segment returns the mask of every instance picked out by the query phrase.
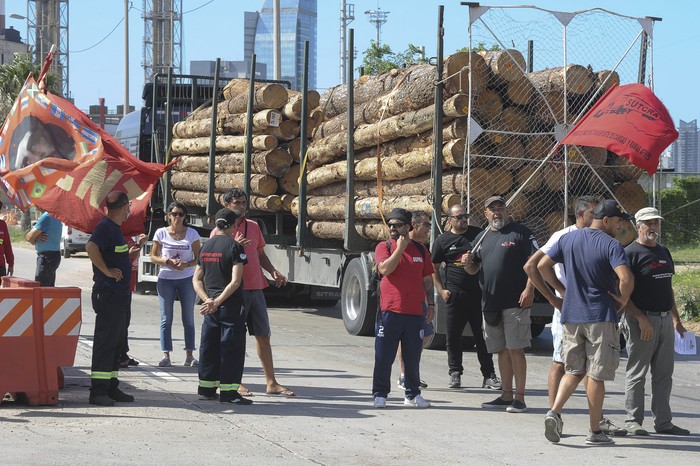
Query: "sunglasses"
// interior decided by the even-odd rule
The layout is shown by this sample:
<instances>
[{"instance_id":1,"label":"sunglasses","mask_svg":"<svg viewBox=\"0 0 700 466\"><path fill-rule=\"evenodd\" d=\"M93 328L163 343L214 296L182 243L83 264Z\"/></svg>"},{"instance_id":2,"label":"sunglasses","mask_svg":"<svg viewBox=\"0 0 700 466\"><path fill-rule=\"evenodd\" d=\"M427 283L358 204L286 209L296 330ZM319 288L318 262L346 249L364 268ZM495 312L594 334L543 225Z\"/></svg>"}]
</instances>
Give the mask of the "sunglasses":
<instances>
[{"instance_id":1,"label":"sunglasses","mask_svg":"<svg viewBox=\"0 0 700 466\"><path fill-rule=\"evenodd\" d=\"M185 215L185 213L181 211L171 211L173 212L169 212L169 215L176 217L184 217Z\"/></svg>"},{"instance_id":2,"label":"sunglasses","mask_svg":"<svg viewBox=\"0 0 700 466\"><path fill-rule=\"evenodd\" d=\"M453 218L460 220L465 220L469 218L469 215L467 214L458 214L450 217Z\"/></svg>"},{"instance_id":3,"label":"sunglasses","mask_svg":"<svg viewBox=\"0 0 700 466\"><path fill-rule=\"evenodd\" d=\"M432 225L431 224L430 222L417 222L419 223L414 223L415 226L424 226L428 227Z\"/></svg>"},{"instance_id":4,"label":"sunglasses","mask_svg":"<svg viewBox=\"0 0 700 466\"><path fill-rule=\"evenodd\" d=\"M406 223L388 223L388 227L391 229L392 228L397 229L402 227L406 225Z\"/></svg>"}]
</instances>

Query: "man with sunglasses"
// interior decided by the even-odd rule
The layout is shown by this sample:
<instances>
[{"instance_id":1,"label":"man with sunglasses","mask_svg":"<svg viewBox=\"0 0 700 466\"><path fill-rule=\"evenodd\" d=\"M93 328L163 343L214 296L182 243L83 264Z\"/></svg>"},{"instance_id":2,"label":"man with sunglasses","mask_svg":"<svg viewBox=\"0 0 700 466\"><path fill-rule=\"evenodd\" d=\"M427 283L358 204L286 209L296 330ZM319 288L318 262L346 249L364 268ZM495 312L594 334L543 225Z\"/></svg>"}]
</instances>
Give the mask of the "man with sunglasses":
<instances>
[{"instance_id":1,"label":"man with sunglasses","mask_svg":"<svg viewBox=\"0 0 700 466\"><path fill-rule=\"evenodd\" d=\"M483 323L481 305L482 294L477 275L469 275L464 269L461 259L463 254L472 249L472 243L482 229L469 225L469 217L463 205L455 205L450 208L446 232L437 237L433 245L432 256L433 266L438 270L445 263L445 282L437 284L439 293L446 302L446 345L448 360L449 388L461 388L461 376L463 372L463 355L462 334L467 323L469 323L473 336L483 379L482 388L501 390L501 383L495 372L492 354L487 351L482 329Z\"/></svg>"},{"instance_id":2,"label":"man with sunglasses","mask_svg":"<svg viewBox=\"0 0 700 466\"><path fill-rule=\"evenodd\" d=\"M482 307L484 315L484 335L488 351L497 354L503 394L494 400L480 405L485 409L504 409L510 413L526 412L525 393L527 366L524 349L530 346L531 334L530 308L534 298L534 286L529 280L523 268L528 259L538 248L534 235L526 226L513 222L508 212L506 201L502 196L495 195L485 200L485 215L490 227L478 235L474 243L480 246L468 252L462 258L466 271L473 275L478 273L482 292Z\"/></svg>"},{"instance_id":3,"label":"man with sunglasses","mask_svg":"<svg viewBox=\"0 0 700 466\"><path fill-rule=\"evenodd\" d=\"M118 191L108 193L106 200L107 214L96 226L86 246L86 250L92 263L93 273L92 305L96 314L95 321L91 370L91 384L89 404L103 406L113 406L115 402L134 402L134 397L120 390L118 377L119 360L126 337L127 328L126 321L131 305L130 279L131 275L131 263L128 244L121 231L121 225L128 218L130 211L130 202L126 193Z\"/></svg>"},{"instance_id":4,"label":"man with sunglasses","mask_svg":"<svg viewBox=\"0 0 700 466\"><path fill-rule=\"evenodd\" d=\"M243 270L243 296L249 334L255 337L257 351L266 380L266 393L272 395L295 396L294 392L278 383L275 374L270 340L271 336L271 329L268 312L263 290L269 286L262 269L266 270L272 277L277 287L284 286L287 282L287 278L274 267L264 251L265 241L258 223L245 217L248 199L246 193L242 189L234 188L227 191L223 196L224 207L229 208L242 218L241 222L233 232L232 238L244 247L248 261ZM239 391L243 396L252 396L252 392L241 384Z\"/></svg>"},{"instance_id":5,"label":"man with sunglasses","mask_svg":"<svg viewBox=\"0 0 700 466\"><path fill-rule=\"evenodd\" d=\"M375 248L375 261L382 278L380 282L380 309L377 316L375 347L375 361L372 390L375 408L385 408L390 387L391 369L400 343L402 347L402 353L405 366L405 405L420 408L430 408L430 403L421 396L419 367L422 344L423 325L425 321L422 307L427 297L429 312L434 306L433 298L431 293L433 268L424 246L411 240L408 235L411 228L412 213L404 209L395 208L386 217L390 235L389 249L384 241Z\"/></svg>"}]
</instances>

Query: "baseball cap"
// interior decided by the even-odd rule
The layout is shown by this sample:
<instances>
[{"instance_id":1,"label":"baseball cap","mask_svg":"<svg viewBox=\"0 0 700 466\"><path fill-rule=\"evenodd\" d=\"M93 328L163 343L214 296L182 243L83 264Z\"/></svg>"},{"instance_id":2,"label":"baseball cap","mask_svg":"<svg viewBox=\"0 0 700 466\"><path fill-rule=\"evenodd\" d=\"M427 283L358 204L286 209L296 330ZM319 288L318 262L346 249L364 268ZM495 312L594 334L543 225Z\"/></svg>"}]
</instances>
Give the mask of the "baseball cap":
<instances>
[{"instance_id":1,"label":"baseball cap","mask_svg":"<svg viewBox=\"0 0 700 466\"><path fill-rule=\"evenodd\" d=\"M639 210L635 215L635 221L637 222L650 220L657 219L663 220L663 217L659 215L659 211L652 207L646 207Z\"/></svg>"},{"instance_id":2,"label":"baseball cap","mask_svg":"<svg viewBox=\"0 0 700 466\"><path fill-rule=\"evenodd\" d=\"M632 216L624 211L621 205L616 201L612 199L607 199L600 202L593 211L594 219L602 219L605 217L618 217L627 220L633 220Z\"/></svg>"},{"instance_id":3,"label":"baseball cap","mask_svg":"<svg viewBox=\"0 0 700 466\"><path fill-rule=\"evenodd\" d=\"M412 220L412 214L408 210L401 208L393 208L390 212L386 217L387 220L396 219L400 221L405 224L410 224Z\"/></svg>"},{"instance_id":4,"label":"baseball cap","mask_svg":"<svg viewBox=\"0 0 700 466\"><path fill-rule=\"evenodd\" d=\"M493 203L496 202L500 202L504 204L505 206L506 202L505 198L499 195L494 195L490 197L485 201L484 207L487 208Z\"/></svg>"},{"instance_id":5,"label":"baseball cap","mask_svg":"<svg viewBox=\"0 0 700 466\"><path fill-rule=\"evenodd\" d=\"M239 216L237 213L227 208L223 208L217 212L215 218L216 218L215 223L219 229L224 230L234 225Z\"/></svg>"}]
</instances>

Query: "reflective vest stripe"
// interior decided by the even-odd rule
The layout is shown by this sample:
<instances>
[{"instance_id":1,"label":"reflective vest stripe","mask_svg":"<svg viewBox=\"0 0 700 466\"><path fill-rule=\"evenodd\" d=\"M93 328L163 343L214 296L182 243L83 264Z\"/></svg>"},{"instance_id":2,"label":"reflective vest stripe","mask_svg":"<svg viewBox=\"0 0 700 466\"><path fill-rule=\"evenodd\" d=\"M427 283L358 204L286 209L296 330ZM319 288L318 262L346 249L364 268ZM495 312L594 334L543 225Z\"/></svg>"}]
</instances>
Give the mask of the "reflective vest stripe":
<instances>
[{"instance_id":1,"label":"reflective vest stripe","mask_svg":"<svg viewBox=\"0 0 700 466\"><path fill-rule=\"evenodd\" d=\"M80 321L80 298L54 298L44 298L44 331L46 336L54 335L67 336L71 330L73 330Z\"/></svg>"},{"instance_id":2,"label":"reflective vest stripe","mask_svg":"<svg viewBox=\"0 0 700 466\"><path fill-rule=\"evenodd\" d=\"M123 245L115 246L115 250L114 248L115 253L123 253L128 252L128 245L126 244Z\"/></svg>"},{"instance_id":3,"label":"reflective vest stripe","mask_svg":"<svg viewBox=\"0 0 700 466\"><path fill-rule=\"evenodd\" d=\"M221 384L220 387L220 392L231 391L236 391L240 388L240 384Z\"/></svg>"},{"instance_id":4,"label":"reflective vest stripe","mask_svg":"<svg viewBox=\"0 0 700 466\"><path fill-rule=\"evenodd\" d=\"M213 381L201 380L200 378L199 382L199 386L203 388L217 388L219 385L219 381Z\"/></svg>"},{"instance_id":5,"label":"reflective vest stripe","mask_svg":"<svg viewBox=\"0 0 700 466\"><path fill-rule=\"evenodd\" d=\"M32 324L33 320L32 311L32 306L33 300L30 298L9 298L0 301L0 336L12 337L19 336L30 336L34 334Z\"/></svg>"}]
</instances>

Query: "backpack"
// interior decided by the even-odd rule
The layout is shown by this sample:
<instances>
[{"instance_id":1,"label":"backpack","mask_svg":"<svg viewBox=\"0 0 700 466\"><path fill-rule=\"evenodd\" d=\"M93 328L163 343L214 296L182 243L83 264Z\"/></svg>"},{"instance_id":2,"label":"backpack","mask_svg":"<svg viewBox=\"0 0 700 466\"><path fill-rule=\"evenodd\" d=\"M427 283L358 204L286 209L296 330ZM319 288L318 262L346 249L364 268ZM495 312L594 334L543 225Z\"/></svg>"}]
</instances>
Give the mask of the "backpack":
<instances>
[{"instance_id":1,"label":"backpack","mask_svg":"<svg viewBox=\"0 0 700 466\"><path fill-rule=\"evenodd\" d=\"M380 286L379 286L382 276L378 269L376 261L372 265L369 284L370 297L376 299L377 305L377 309L379 309ZM426 254L427 248L422 244L414 240L410 240L420 251L424 261L426 260ZM389 239L383 242L386 246L388 254L391 255L391 243Z\"/></svg>"}]
</instances>

